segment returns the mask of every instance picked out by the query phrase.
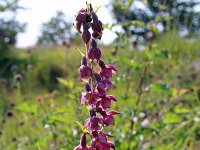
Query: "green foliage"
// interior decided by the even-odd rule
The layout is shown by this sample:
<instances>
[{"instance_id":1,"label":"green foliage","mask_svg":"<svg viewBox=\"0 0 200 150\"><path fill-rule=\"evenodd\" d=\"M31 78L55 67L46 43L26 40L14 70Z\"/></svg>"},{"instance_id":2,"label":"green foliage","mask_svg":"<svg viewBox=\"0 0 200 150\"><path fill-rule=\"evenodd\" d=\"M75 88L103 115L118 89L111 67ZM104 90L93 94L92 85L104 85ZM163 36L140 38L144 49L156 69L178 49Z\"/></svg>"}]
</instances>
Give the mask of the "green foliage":
<instances>
[{"instance_id":1,"label":"green foliage","mask_svg":"<svg viewBox=\"0 0 200 150\"><path fill-rule=\"evenodd\" d=\"M113 14L116 20L118 25L120 24L127 37L131 38L133 43L137 44L140 42L146 44L142 41L151 41L155 38L158 33L163 33L166 31L171 31L176 30L182 34L185 31L187 31L186 35L191 36L189 35L193 35L200 36L199 30L200 24L199 22L200 18L200 13L195 11L195 7L199 7L198 6L200 2L196 1L188 0L189 1L169 0L164 1L162 0L146 0L142 1L126 0L112 0L111 2ZM158 29L159 26L162 26L163 31ZM143 4L144 8L139 6Z\"/></svg>"},{"instance_id":2,"label":"green foliage","mask_svg":"<svg viewBox=\"0 0 200 150\"><path fill-rule=\"evenodd\" d=\"M0 15L1 13L0 22L0 77L10 77L10 75L9 70L10 70L12 65L17 65L19 64L21 60L17 60L13 55L11 49L10 51L10 46L13 46L16 42L16 38L17 34L24 31L25 25L26 24L21 24L15 19L16 15L16 11L23 8L18 6L18 1L20 0L4 0L0 2ZM4 14L8 13L9 12L12 17L5 17L6 15Z\"/></svg>"},{"instance_id":3,"label":"green foliage","mask_svg":"<svg viewBox=\"0 0 200 150\"><path fill-rule=\"evenodd\" d=\"M135 150L145 149L149 150L156 149L168 150L193 149L198 149L200 140L199 109L200 105L199 96L199 90L200 77L198 69L200 56L199 49L200 46L199 39L185 39L177 38L176 33L169 33L158 38L152 46L152 44L143 50L130 50L125 47L120 47L115 57L111 56L111 47L103 47L103 56L106 62L115 63L119 72L119 76L114 78L114 88L110 94L116 95L118 101L116 106L114 102L112 107L122 113L115 120L115 126L108 127L114 138L116 149L137 149ZM80 106L80 102L82 86L78 80L77 71L81 56L75 48L82 49L82 47L75 45L68 50L64 47L45 48L39 47L32 49L30 54L29 52L13 50L13 54L18 59L23 59L34 66L31 70L26 70L22 81L17 81L14 74L11 83L16 86L9 89L2 85L0 89L0 134L0 149L11 150L19 148L23 150L48 149L54 149L71 150L79 141L79 135L83 132L87 132L83 128L84 121L88 115L85 107ZM59 68L60 76L54 76L50 78L51 68ZM140 91L138 87L142 84L142 93L138 104L136 106ZM8 117L7 115L8 110L12 112L14 116ZM42 77L46 82L39 81ZM15 106L12 105L15 101ZM53 81L55 79L56 85Z\"/></svg>"},{"instance_id":4,"label":"green foliage","mask_svg":"<svg viewBox=\"0 0 200 150\"><path fill-rule=\"evenodd\" d=\"M42 24L41 30L41 34L38 39L38 44L42 44L44 46L54 46L62 43L66 41L68 41L68 42L72 39L72 35L71 30L72 24L66 21L66 18L63 12L59 11L58 11L55 16L51 18L48 22Z\"/></svg>"}]
</instances>

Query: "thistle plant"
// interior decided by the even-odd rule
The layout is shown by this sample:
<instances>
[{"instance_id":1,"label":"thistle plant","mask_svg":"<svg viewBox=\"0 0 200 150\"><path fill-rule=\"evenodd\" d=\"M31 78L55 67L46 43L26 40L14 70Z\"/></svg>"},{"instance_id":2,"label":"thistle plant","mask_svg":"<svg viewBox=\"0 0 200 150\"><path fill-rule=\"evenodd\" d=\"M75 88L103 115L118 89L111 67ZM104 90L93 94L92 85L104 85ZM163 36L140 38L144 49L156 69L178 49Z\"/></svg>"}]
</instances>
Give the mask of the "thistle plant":
<instances>
[{"instance_id":1,"label":"thistle plant","mask_svg":"<svg viewBox=\"0 0 200 150\"><path fill-rule=\"evenodd\" d=\"M112 95L108 95L108 91L112 88L111 76L117 72L116 68L111 64L106 65L101 58L101 51L97 44L97 40L101 40L102 34L103 33L102 22L98 18L96 11L98 9L93 9L91 4L86 3L86 7L84 10L83 8L75 15L76 19L75 26L77 30L80 34L85 45L86 53L82 54L81 65L78 71L80 79L84 82L85 86L85 92L83 92L81 99L81 104L87 106L89 114L89 118L85 120L84 127L84 132L81 138L80 143L74 150L106 150L115 149L115 144L107 139L112 136L107 133L103 131L104 128L114 124L114 116L120 114L114 110L108 110L111 106L111 102L117 102L116 98ZM87 143L88 140L91 143ZM90 32L91 29L92 35Z\"/></svg>"}]
</instances>

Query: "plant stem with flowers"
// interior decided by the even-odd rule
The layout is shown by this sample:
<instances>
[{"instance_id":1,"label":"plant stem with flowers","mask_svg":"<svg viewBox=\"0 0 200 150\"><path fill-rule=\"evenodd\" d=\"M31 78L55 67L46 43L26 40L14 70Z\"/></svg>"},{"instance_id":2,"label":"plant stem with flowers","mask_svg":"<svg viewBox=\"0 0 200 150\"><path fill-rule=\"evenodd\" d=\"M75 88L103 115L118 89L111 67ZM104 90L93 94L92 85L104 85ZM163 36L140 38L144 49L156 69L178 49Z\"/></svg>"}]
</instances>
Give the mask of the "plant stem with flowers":
<instances>
[{"instance_id":1,"label":"plant stem with flowers","mask_svg":"<svg viewBox=\"0 0 200 150\"><path fill-rule=\"evenodd\" d=\"M102 30L102 22L98 18L96 14L97 10L93 9L91 4L86 3L86 7L84 10L83 8L77 13L75 26L77 30L81 35L83 42L84 40L86 50L86 54L82 55L81 64L78 70L79 76L82 81L84 81L85 87L85 91L82 95L81 100L81 104L86 105L88 109L89 113L89 118L85 121L83 129L84 132L81 138L80 143L74 150L106 150L115 149L114 142L108 141L108 137L113 137L102 130L107 126L114 125L114 116L119 114L121 114L114 110L108 110L111 106L112 101L117 102L116 98L112 95L108 95L108 91L112 88L112 83L110 80L113 74L117 72L116 68L111 64L106 65L101 58L101 51L97 44L96 40L101 40L103 28ZM87 136L90 140L90 143L87 144ZM92 30L92 35L89 31L90 27Z\"/></svg>"}]
</instances>

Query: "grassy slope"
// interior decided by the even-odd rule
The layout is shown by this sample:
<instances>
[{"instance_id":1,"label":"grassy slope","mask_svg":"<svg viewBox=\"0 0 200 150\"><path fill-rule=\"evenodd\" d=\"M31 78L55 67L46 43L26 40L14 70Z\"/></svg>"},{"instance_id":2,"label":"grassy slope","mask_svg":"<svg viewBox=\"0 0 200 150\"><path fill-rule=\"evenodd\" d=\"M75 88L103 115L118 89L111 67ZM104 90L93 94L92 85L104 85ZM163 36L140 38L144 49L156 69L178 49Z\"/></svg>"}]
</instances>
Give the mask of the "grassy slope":
<instances>
[{"instance_id":1,"label":"grassy slope","mask_svg":"<svg viewBox=\"0 0 200 150\"><path fill-rule=\"evenodd\" d=\"M150 55L147 61L145 51L131 51L120 49L115 57L111 56L111 50L113 49L108 47L102 48L103 56L107 63L111 61L115 63L119 71L118 75L114 77L115 87L112 92L118 99L117 105L113 103L113 107L123 113L122 115L116 118L116 126L109 127L115 137L115 141L118 149L127 149L129 144L136 149L140 149L145 146L148 149L184 149L187 147L193 148L198 145L198 141L200 137L198 131L200 125L193 120L200 118L198 113L199 107L198 88L200 81L200 76L198 70L195 70L195 65L199 66L200 51L199 53L200 45L198 39L191 41L176 38L174 34L167 34L156 41L157 46L151 50L168 50L168 57L164 58L156 55L152 59ZM17 57L27 58L27 64L33 64L33 69L26 72L23 82L16 82L13 78L13 85L19 87L9 92L1 88L1 103L0 130L0 149L9 150L16 149L20 146L23 150L30 149L55 149L55 148L71 150L78 142L81 132L74 121L82 123L88 117L85 106L79 106L80 94L82 90L82 84L78 81L77 70L80 63L80 56L76 48L83 50L82 46L76 46L72 44L71 48L59 47L45 49L39 47L32 49L31 54L20 51L16 52ZM139 64L148 64L148 68L145 77L146 81L144 86L145 92L142 93L140 102L136 107L136 102L138 95L137 89L145 66ZM55 75L63 77L67 80L66 86L60 85L55 86ZM134 112L135 123L131 132L130 127L130 115ZM5 116L8 110L14 112L12 117ZM12 107L12 102L16 102L16 106ZM145 117L141 117L141 113L145 113ZM141 123L145 124L145 120L147 125L141 125ZM14 76L17 73L13 72Z\"/></svg>"}]
</instances>

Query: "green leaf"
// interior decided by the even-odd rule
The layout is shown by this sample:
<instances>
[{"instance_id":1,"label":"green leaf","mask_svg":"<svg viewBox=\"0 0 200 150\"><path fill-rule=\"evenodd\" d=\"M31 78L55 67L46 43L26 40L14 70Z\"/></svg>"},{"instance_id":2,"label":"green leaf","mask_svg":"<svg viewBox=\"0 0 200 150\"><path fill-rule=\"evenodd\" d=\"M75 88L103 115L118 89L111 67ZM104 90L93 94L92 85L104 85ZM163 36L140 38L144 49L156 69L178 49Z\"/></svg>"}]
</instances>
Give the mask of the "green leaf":
<instances>
[{"instance_id":1,"label":"green leaf","mask_svg":"<svg viewBox=\"0 0 200 150\"><path fill-rule=\"evenodd\" d=\"M152 55L152 51L151 53L147 48L144 52L147 57L151 60L154 58L153 53Z\"/></svg>"},{"instance_id":2,"label":"green leaf","mask_svg":"<svg viewBox=\"0 0 200 150\"><path fill-rule=\"evenodd\" d=\"M67 87L72 88L74 87L74 82L72 81L68 81L62 78L57 78L58 82L63 85Z\"/></svg>"},{"instance_id":3,"label":"green leaf","mask_svg":"<svg viewBox=\"0 0 200 150\"><path fill-rule=\"evenodd\" d=\"M19 105L15 108L18 110L24 112L30 112L33 113L31 112L36 113L38 109L37 109L36 105L32 105L25 103L23 103Z\"/></svg>"},{"instance_id":4,"label":"green leaf","mask_svg":"<svg viewBox=\"0 0 200 150\"><path fill-rule=\"evenodd\" d=\"M81 50L77 48L76 48L82 57L86 55L85 54L81 52Z\"/></svg>"},{"instance_id":5,"label":"green leaf","mask_svg":"<svg viewBox=\"0 0 200 150\"><path fill-rule=\"evenodd\" d=\"M149 30L156 34L157 34L159 30L158 29L156 26L151 25L149 28Z\"/></svg>"},{"instance_id":6,"label":"green leaf","mask_svg":"<svg viewBox=\"0 0 200 150\"><path fill-rule=\"evenodd\" d=\"M58 82L62 84L63 85L68 86L68 84L66 80L61 78L57 78Z\"/></svg>"},{"instance_id":7,"label":"green leaf","mask_svg":"<svg viewBox=\"0 0 200 150\"><path fill-rule=\"evenodd\" d=\"M177 114L173 113L170 113L166 114L164 118L165 118L164 121L165 119L165 123L169 124L174 123L178 123L182 121L182 120Z\"/></svg>"},{"instance_id":8,"label":"green leaf","mask_svg":"<svg viewBox=\"0 0 200 150\"><path fill-rule=\"evenodd\" d=\"M83 132L88 133L90 132L88 130L84 128L84 126L77 121L76 122L77 124Z\"/></svg>"},{"instance_id":9,"label":"green leaf","mask_svg":"<svg viewBox=\"0 0 200 150\"><path fill-rule=\"evenodd\" d=\"M128 0L128 3L132 4L134 1L135 0Z\"/></svg>"},{"instance_id":10,"label":"green leaf","mask_svg":"<svg viewBox=\"0 0 200 150\"><path fill-rule=\"evenodd\" d=\"M190 109L180 106L177 105L174 109L175 112L178 113L186 113L190 112Z\"/></svg>"},{"instance_id":11,"label":"green leaf","mask_svg":"<svg viewBox=\"0 0 200 150\"><path fill-rule=\"evenodd\" d=\"M97 6L93 9L94 13L95 13L99 12L97 11L103 6Z\"/></svg>"}]
</instances>

